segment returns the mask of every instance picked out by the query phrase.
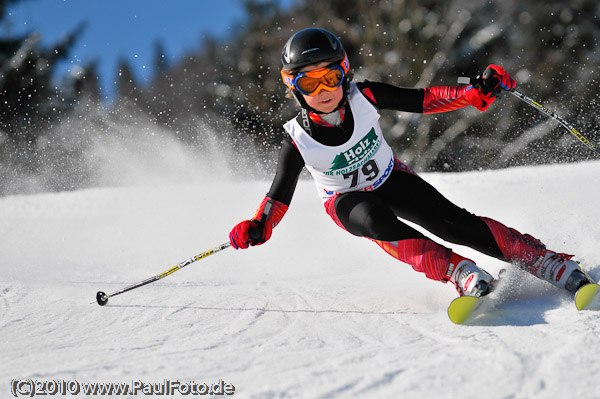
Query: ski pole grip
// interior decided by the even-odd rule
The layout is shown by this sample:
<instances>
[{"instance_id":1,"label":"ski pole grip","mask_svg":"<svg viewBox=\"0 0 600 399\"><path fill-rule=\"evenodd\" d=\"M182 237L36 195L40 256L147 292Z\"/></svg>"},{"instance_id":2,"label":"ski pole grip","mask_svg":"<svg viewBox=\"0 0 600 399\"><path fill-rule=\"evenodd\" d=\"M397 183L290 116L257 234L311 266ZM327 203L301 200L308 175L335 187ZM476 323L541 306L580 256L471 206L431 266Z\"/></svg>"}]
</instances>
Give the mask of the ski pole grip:
<instances>
[{"instance_id":1,"label":"ski pole grip","mask_svg":"<svg viewBox=\"0 0 600 399\"><path fill-rule=\"evenodd\" d=\"M262 235L261 230L260 228L252 226L249 230L248 232L249 236L252 241L256 241L260 239Z\"/></svg>"}]
</instances>

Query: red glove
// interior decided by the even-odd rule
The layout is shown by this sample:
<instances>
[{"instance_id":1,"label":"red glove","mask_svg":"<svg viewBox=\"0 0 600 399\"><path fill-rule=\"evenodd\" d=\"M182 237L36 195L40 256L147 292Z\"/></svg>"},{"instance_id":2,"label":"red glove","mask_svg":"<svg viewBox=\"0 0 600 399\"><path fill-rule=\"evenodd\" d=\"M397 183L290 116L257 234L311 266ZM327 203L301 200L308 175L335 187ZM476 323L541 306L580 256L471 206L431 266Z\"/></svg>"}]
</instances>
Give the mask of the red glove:
<instances>
[{"instance_id":1,"label":"red glove","mask_svg":"<svg viewBox=\"0 0 600 399\"><path fill-rule=\"evenodd\" d=\"M271 236L273 228L280 222L287 210L288 206L276 200L265 197L252 219L244 221L235 226L230 233L230 242L235 249L245 249L251 246L260 245L267 241Z\"/></svg>"},{"instance_id":2,"label":"red glove","mask_svg":"<svg viewBox=\"0 0 600 399\"><path fill-rule=\"evenodd\" d=\"M481 111L485 111L495 100L497 95L501 89L510 90L516 87L516 82L501 66L493 65L489 65L484 72L482 77L477 78L478 81L471 89L467 90L466 95L470 103Z\"/></svg>"},{"instance_id":3,"label":"red glove","mask_svg":"<svg viewBox=\"0 0 600 399\"><path fill-rule=\"evenodd\" d=\"M235 249L245 249L251 246L260 245L267 241L271 237L272 231L271 223L263 224L256 220L246 220L235 226L230 233L230 242Z\"/></svg>"},{"instance_id":4,"label":"red glove","mask_svg":"<svg viewBox=\"0 0 600 399\"><path fill-rule=\"evenodd\" d=\"M491 64L486 69L483 74L482 79L481 89L484 94L490 94L497 95L500 89L508 90L512 90L516 87L516 83L514 79L500 66L495 65Z\"/></svg>"}]
</instances>

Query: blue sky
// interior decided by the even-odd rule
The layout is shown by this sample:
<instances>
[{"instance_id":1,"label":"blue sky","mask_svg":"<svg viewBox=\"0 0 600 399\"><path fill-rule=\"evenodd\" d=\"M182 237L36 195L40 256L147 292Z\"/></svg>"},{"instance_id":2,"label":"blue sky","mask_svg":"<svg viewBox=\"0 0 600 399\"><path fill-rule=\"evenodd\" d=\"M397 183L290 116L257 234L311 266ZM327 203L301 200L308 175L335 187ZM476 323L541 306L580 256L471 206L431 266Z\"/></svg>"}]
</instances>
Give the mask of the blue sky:
<instances>
[{"instance_id":1,"label":"blue sky","mask_svg":"<svg viewBox=\"0 0 600 399\"><path fill-rule=\"evenodd\" d=\"M44 0L27 0L9 8L5 20L0 26L0 33L4 38L38 30L42 35L42 43L47 46L55 43L83 22L87 21L87 28L70 53L68 61L61 64L59 73L63 74L77 66L84 66L93 59L98 60L101 84L105 95L111 96L114 92L114 82L118 59L123 58L128 60L137 78L142 82L151 78L155 43L159 39L165 48L169 62L173 63L189 51L200 48L202 36L208 34L224 39L237 29L244 18L244 10L239 0ZM294 0L279 0L283 6L291 4Z\"/></svg>"}]
</instances>

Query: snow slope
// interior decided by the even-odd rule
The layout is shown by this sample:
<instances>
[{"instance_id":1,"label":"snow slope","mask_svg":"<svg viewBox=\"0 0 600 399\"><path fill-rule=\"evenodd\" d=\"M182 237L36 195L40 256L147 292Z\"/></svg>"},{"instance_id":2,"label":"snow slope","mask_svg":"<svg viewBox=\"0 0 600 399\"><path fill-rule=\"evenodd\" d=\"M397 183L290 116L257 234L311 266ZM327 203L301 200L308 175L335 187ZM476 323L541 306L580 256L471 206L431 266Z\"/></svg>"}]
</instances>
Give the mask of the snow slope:
<instances>
[{"instance_id":1,"label":"snow slope","mask_svg":"<svg viewBox=\"0 0 600 399\"><path fill-rule=\"evenodd\" d=\"M242 398L598 398L596 383L600 353L600 312L577 312L566 294L509 267L508 284L500 291L497 312L469 326L456 326L447 321L446 306L457 295L451 286L431 281L384 253L375 244L342 231L326 215L310 181L301 181L289 211L268 244L241 252L229 249L202 260L154 284L112 298L104 308L92 303L98 289L109 293L163 271L189 257L227 241L230 227L253 214L271 182L243 182L199 176L198 180L168 185L163 179L129 187L87 189L79 191L0 198L0 333L0 397L9 397L12 379L75 380L81 383L179 380L213 383L221 379L236 387L233 397ZM488 216L541 239L553 250L575 253L596 279L600 277L599 228L600 161L587 163L456 174L428 174L423 176L455 202L480 215ZM453 246L461 254L471 257L495 275L506 264L464 248Z\"/></svg>"}]
</instances>

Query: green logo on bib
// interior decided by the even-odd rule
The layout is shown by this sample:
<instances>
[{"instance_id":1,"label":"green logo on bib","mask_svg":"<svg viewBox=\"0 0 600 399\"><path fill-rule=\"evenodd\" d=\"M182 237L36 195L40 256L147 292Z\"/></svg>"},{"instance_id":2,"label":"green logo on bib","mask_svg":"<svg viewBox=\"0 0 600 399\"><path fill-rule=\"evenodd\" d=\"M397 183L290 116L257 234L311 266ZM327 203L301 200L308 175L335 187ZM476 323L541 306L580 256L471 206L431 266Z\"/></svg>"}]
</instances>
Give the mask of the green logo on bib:
<instances>
[{"instance_id":1,"label":"green logo on bib","mask_svg":"<svg viewBox=\"0 0 600 399\"><path fill-rule=\"evenodd\" d=\"M379 139L373 127L357 144L350 149L339 154L334 159L330 171L332 171L346 168L356 164L359 164L361 160L369 158L377 148L379 144Z\"/></svg>"}]
</instances>

